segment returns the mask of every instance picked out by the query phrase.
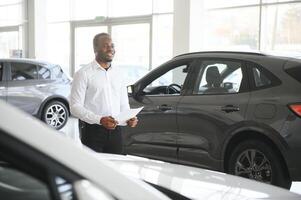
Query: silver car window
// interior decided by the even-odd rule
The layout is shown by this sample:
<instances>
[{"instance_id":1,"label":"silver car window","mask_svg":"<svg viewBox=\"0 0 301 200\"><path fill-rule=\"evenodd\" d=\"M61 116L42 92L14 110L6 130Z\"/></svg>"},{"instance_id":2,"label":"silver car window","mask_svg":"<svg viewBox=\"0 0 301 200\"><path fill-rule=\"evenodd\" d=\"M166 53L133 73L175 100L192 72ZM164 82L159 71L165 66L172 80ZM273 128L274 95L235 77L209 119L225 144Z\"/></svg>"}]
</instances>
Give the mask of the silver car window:
<instances>
[{"instance_id":1,"label":"silver car window","mask_svg":"<svg viewBox=\"0 0 301 200\"><path fill-rule=\"evenodd\" d=\"M51 77L51 75L50 70L45 67L42 66L38 66L38 73L39 79L44 79L42 80L50 79Z\"/></svg>"},{"instance_id":2,"label":"silver car window","mask_svg":"<svg viewBox=\"0 0 301 200\"><path fill-rule=\"evenodd\" d=\"M38 79L38 77L37 66L29 63L19 63L15 62L17 63L11 63L11 75L12 80L31 80Z\"/></svg>"}]
</instances>

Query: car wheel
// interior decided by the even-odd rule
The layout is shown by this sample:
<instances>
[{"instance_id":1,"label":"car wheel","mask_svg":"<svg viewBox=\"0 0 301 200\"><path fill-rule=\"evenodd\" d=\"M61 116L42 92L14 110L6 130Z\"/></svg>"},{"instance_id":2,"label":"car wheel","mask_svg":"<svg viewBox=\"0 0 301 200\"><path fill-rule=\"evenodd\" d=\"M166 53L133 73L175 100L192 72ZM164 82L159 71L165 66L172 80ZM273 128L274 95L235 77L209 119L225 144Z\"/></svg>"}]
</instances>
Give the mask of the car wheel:
<instances>
[{"instance_id":1,"label":"car wheel","mask_svg":"<svg viewBox=\"0 0 301 200\"><path fill-rule=\"evenodd\" d=\"M285 169L281 163L281 160L271 147L266 143L262 141L256 140L249 140L241 143L236 146L231 153L230 158L228 164L228 173L243 177L278 186L289 189L291 185L291 181Z\"/></svg>"},{"instance_id":2,"label":"car wheel","mask_svg":"<svg viewBox=\"0 0 301 200\"><path fill-rule=\"evenodd\" d=\"M59 101L51 101L44 107L42 115L42 119L45 123L58 130L62 128L66 123L68 119L69 113L68 115L68 110L65 104Z\"/></svg>"}]
</instances>

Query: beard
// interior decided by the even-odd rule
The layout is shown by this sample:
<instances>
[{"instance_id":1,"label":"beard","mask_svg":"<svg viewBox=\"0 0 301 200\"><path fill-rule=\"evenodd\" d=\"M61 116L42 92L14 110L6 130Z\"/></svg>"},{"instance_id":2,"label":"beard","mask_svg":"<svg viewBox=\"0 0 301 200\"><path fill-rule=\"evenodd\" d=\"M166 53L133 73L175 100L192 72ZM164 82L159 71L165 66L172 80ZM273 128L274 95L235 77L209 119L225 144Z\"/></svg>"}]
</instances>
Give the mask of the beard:
<instances>
[{"instance_id":1,"label":"beard","mask_svg":"<svg viewBox=\"0 0 301 200\"><path fill-rule=\"evenodd\" d=\"M112 62L113 59L114 58L109 56L105 53L97 52L96 58L101 61L104 62Z\"/></svg>"}]
</instances>

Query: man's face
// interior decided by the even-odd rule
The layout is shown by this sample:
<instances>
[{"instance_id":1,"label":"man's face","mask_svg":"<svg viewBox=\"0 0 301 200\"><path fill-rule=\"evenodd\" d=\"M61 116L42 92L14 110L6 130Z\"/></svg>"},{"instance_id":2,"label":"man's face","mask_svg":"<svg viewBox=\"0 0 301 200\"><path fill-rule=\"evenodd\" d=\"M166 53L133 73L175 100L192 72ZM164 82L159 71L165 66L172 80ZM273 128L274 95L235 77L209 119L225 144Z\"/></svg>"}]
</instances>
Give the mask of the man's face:
<instances>
[{"instance_id":1,"label":"man's face","mask_svg":"<svg viewBox=\"0 0 301 200\"><path fill-rule=\"evenodd\" d=\"M100 60L104 62L111 62L113 59L115 52L114 45L111 38L107 36L103 36L98 38L98 44L95 50L96 54L96 57Z\"/></svg>"}]
</instances>

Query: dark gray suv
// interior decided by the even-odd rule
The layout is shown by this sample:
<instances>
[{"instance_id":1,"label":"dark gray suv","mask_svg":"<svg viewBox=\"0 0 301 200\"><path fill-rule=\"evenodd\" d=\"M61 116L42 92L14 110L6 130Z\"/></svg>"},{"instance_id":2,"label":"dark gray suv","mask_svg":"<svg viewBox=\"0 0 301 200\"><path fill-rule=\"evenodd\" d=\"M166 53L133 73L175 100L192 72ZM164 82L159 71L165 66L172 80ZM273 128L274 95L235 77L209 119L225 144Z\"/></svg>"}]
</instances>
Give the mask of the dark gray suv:
<instances>
[{"instance_id":1,"label":"dark gray suv","mask_svg":"<svg viewBox=\"0 0 301 200\"><path fill-rule=\"evenodd\" d=\"M143 111L138 115L139 123L137 128L126 129L125 138L125 150L126 154L133 154L178 163L197 166L225 172L284 187L289 189L292 180L301 181L301 162L300 158L301 150L301 60L292 58L272 56L259 53L233 52L200 52L186 54L175 57L154 70L128 88L131 93L130 103L132 107L144 106Z\"/></svg>"},{"instance_id":2,"label":"dark gray suv","mask_svg":"<svg viewBox=\"0 0 301 200\"><path fill-rule=\"evenodd\" d=\"M69 106L67 98L70 92L70 88L71 80L64 73L59 65L55 65L50 63L27 59L0 59L0 99L1 99L27 112L28 113L37 117L56 129L61 129L67 122L69 115Z\"/></svg>"}]
</instances>

